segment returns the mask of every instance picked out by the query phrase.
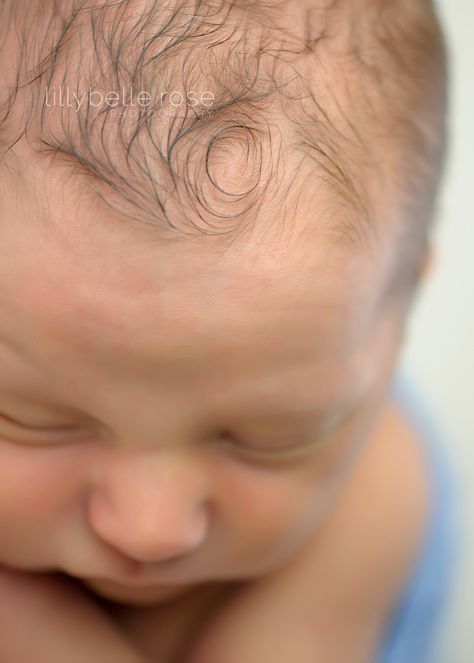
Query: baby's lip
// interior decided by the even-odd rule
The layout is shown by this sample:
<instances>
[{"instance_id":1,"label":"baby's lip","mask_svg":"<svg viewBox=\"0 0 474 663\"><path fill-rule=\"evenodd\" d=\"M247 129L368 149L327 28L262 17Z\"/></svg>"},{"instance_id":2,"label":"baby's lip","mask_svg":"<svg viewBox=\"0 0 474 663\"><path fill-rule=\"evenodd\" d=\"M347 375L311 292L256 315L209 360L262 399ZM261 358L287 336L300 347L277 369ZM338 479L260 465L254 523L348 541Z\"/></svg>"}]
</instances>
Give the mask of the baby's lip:
<instances>
[{"instance_id":1,"label":"baby's lip","mask_svg":"<svg viewBox=\"0 0 474 663\"><path fill-rule=\"evenodd\" d=\"M157 578L156 568L153 573L149 572L145 567L132 573L112 574L109 573L86 578L86 580L111 583L122 587L137 588L150 588L160 586L160 587L167 586L171 588L167 583L163 583L163 579Z\"/></svg>"},{"instance_id":2,"label":"baby's lip","mask_svg":"<svg viewBox=\"0 0 474 663\"><path fill-rule=\"evenodd\" d=\"M142 562L129 557L102 541L99 553L102 560L88 569L76 567L64 567L64 571L70 575L84 582L110 583L116 587L129 588L170 588L177 588L190 581L189 575L191 571L184 556L171 559L153 562ZM182 568L182 563L186 563L187 569Z\"/></svg>"},{"instance_id":3,"label":"baby's lip","mask_svg":"<svg viewBox=\"0 0 474 663\"><path fill-rule=\"evenodd\" d=\"M164 585L153 583L154 584L132 585L101 578L82 579L83 584L89 588L95 594L109 601L116 602L124 602L133 605L158 605L180 597L193 589L193 585Z\"/></svg>"}]
</instances>

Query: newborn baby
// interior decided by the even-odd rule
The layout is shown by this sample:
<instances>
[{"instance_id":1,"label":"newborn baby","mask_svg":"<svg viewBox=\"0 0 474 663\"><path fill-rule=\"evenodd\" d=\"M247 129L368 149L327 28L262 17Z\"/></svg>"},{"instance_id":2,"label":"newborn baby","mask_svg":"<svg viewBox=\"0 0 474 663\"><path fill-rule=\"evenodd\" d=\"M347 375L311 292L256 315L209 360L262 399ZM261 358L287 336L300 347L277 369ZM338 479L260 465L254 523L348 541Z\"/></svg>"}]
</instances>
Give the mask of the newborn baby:
<instances>
[{"instance_id":1,"label":"newborn baby","mask_svg":"<svg viewBox=\"0 0 474 663\"><path fill-rule=\"evenodd\" d=\"M438 23L429 0L276 1L4 0L0 4L0 309L0 659L3 663L175 661L181 663L353 663L372 662L419 552L428 512L430 481L414 431L388 395L413 294L429 262L429 233L445 149L445 53Z\"/></svg>"}]
</instances>

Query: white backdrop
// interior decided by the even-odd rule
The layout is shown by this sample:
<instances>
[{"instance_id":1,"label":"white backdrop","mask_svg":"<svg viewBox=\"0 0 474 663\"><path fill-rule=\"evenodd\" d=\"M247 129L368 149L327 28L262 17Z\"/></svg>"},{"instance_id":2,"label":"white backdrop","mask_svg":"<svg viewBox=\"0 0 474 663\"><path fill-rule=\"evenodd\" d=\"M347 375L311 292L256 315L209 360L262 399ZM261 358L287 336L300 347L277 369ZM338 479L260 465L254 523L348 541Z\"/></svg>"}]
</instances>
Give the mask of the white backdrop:
<instances>
[{"instance_id":1,"label":"white backdrop","mask_svg":"<svg viewBox=\"0 0 474 663\"><path fill-rule=\"evenodd\" d=\"M451 145L447 171L440 200L438 226L434 238L437 255L432 275L419 295L409 328L408 340L402 358L402 367L415 383L447 433L459 479L463 506L462 517L462 531L463 541L457 583L443 633L436 663L474 663L474 213L474 0L437 0L448 41L451 61L451 104L450 119Z\"/></svg>"}]
</instances>

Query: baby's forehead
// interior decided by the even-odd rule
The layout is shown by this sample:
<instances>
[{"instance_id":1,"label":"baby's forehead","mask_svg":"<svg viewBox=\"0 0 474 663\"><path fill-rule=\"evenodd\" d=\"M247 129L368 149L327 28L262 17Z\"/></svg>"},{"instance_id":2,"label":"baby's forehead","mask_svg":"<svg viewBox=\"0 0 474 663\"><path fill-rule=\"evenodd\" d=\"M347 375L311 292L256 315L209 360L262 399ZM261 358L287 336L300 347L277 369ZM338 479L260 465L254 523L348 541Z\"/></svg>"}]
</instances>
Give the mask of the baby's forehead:
<instances>
[{"instance_id":1,"label":"baby's forehead","mask_svg":"<svg viewBox=\"0 0 474 663\"><path fill-rule=\"evenodd\" d=\"M328 404L349 393L359 381L362 368L366 373L376 360L375 344L370 345L371 361L360 361L367 351L367 339L378 330L378 318L372 314L374 304L373 279L363 275L365 261L349 270L348 261L336 263L336 255L315 244L313 251L292 251L250 250L248 245L218 252L179 241L174 247L146 240L132 227L121 230L99 220L74 225L74 218L61 219L72 226L49 224L49 234L42 236L40 228L22 218L3 243L15 259L0 265L0 293L6 314L0 325L0 338L5 334L19 344L20 352L37 360L41 374L51 376L54 385L70 378L80 391L85 386L111 384L119 390L146 374L147 384L158 383L171 394L176 387L183 395L199 388L209 394L238 389L243 402L267 384L278 384L288 392L293 384L300 395L308 394L316 379L321 401ZM22 224L25 236L20 239L18 226ZM16 296L21 278L21 297Z\"/></svg>"},{"instance_id":2,"label":"baby's forehead","mask_svg":"<svg viewBox=\"0 0 474 663\"><path fill-rule=\"evenodd\" d=\"M22 298L15 306L23 307L24 318L33 313L49 327L65 327L65 337L71 336L79 321L90 337L101 338L106 345L119 330L138 339L142 333L153 334L166 355L167 339L175 340L180 335L185 339L193 329L200 330L196 337L224 344L229 338L235 347L264 343L266 338L290 337L321 344L326 348L346 345L354 333L360 332L360 325L374 318L382 280L366 254L355 251L343 254L322 238L299 244L289 237L286 242L277 243L264 239L223 246L206 242L209 238L200 237L198 242L180 238L171 243L158 241L150 228L114 225L114 219L96 214L98 207L82 208L80 221L76 209L52 205L47 225L32 221L34 213L28 214L3 234L3 243L15 257L9 272L6 264L4 281L11 292L16 292L15 275L28 285L22 287Z\"/></svg>"}]
</instances>

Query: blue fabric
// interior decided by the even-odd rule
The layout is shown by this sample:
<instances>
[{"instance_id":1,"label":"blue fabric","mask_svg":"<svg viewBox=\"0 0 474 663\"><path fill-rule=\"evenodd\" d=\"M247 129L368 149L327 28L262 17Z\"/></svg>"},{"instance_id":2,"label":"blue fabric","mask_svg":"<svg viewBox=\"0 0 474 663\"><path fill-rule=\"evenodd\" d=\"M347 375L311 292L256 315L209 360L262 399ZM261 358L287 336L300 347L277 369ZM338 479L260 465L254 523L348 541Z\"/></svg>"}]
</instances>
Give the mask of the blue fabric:
<instances>
[{"instance_id":1,"label":"blue fabric","mask_svg":"<svg viewBox=\"0 0 474 663\"><path fill-rule=\"evenodd\" d=\"M377 663L432 663L436 654L437 637L453 582L459 540L458 533L457 485L454 468L447 453L447 438L413 386L405 376L397 375L391 387L392 396L409 418L417 430L425 452L429 475L432 481L432 497L430 514L421 551L412 571L408 584L401 601L394 611Z\"/></svg>"}]
</instances>

